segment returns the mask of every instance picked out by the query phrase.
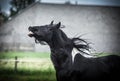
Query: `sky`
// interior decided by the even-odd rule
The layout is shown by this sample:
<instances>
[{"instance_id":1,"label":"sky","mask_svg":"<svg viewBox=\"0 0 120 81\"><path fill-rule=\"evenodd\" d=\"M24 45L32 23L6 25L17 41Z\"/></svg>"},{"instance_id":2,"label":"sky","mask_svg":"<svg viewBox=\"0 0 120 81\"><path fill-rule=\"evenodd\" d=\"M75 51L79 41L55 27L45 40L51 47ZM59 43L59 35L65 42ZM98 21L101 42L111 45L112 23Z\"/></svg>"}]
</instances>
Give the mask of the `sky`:
<instances>
[{"instance_id":1,"label":"sky","mask_svg":"<svg viewBox=\"0 0 120 81\"><path fill-rule=\"evenodd\" d=\"M120 6L120 0L41 0L41 2L48 3L57 3L61 4L67 2L65 1L69 1L73 4L75 4L77 1L78 4L87 5L99 5L112 6ZM2 8L2 12L7 13L5 14L10 15L10 11L9 11L11 7L10 3L8 3L12 0L0 0L0 5ZM35 0L37 1L39 0Z\"/></svg>"},{"instance_id":2,"label":"sky","mask_svg":"<svg viewBox=\"0 0 120 81\"><path fill-rule=\"evenodd\" d=\"M2 13L3 12L7 14L5 15L9 15L11 13L9 11L11 7L10 2L12 0L0 0L0 5Z\"/></svg>"},{"instance_id":3,"label":"sky","mask_svg":"<svg viewBox=\"0 0 120 81\"><path fill-rule=\"evenodd\" d=\"M120 0L46 0L42 0L42 2L56 3L63 3L67 1L69 1L74 4L77 2L75 1L77 1L78 4L89 5L109 5L116 6L120 6Z\"/></svg>"}]
</instances>

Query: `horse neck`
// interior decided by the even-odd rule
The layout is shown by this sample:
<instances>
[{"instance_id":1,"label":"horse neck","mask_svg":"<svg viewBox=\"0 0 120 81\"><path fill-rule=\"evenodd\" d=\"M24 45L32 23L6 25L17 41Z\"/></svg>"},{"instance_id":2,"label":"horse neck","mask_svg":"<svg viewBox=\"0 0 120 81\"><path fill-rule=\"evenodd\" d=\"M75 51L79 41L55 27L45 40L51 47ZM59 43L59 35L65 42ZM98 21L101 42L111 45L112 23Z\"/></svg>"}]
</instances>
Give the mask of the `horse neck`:
<instances>
[{"instance_id":1,"label":"horse neck","mask_svg":"<svg viewBox=\"0 0 120 81\"><path fill-rule=\"evenodd\" d=\"M61 69L59 68L63 68L62 65L65 64L64 68L65 67L66 67L70 65L71 61L71 56L72 44L70 39L61 31L56 31L55 33L54 31L53 38L51 41L51 42L48 43L50 47L51 51L51 59L54 65L56 70Z\"/></svg>"},{"instance_id":2,"label":"horse neck","mask_svg":"<svg viewBox=\"0 0 120 81\"><path fill-rule=\"evenodd\" d=\"M66 36L64 32L61 32L63 31L59 29L59 30L53 32L53 36L50 42L48 43L52 51L53 50L58 50L62 48L62 49L69 50L70 47L71 49L72 45L71 39L70 39Z\"/></svg>"}]
</instances>

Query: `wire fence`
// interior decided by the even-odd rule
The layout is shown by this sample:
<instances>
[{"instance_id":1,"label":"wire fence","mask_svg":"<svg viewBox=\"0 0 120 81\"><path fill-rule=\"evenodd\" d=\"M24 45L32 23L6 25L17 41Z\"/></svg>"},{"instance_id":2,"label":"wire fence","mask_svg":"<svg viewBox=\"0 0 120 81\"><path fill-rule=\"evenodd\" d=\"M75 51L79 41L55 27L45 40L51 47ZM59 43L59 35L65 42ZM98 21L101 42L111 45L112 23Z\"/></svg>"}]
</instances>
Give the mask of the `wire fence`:
<instances>
[{"instance_id":1,"label":"wire fence","mask_svg":"<svg viewBox=\"0 0 120 81\"><path fill-rule=\"evenodd\" d=\"M33 58L29 59L29 58L19 58L16 56L13 59L0 59L0 61L1 63L0 63L0 68L1 66L5 66L5 67L9 68L9 65L10 67L12 66L13 70L14 70L14 72L17 72L19 68L27 68L27 69L30 69L31 68L31 69L47 69L47 68L52 68L53 69L53 67L51 62L50 59L42 58L41 59L32 59ZM6 65L8 64L8 66L5 66L5 63L6 63ZM13 63L11 64L11 63Z\"/></svg>"}]
</instances>

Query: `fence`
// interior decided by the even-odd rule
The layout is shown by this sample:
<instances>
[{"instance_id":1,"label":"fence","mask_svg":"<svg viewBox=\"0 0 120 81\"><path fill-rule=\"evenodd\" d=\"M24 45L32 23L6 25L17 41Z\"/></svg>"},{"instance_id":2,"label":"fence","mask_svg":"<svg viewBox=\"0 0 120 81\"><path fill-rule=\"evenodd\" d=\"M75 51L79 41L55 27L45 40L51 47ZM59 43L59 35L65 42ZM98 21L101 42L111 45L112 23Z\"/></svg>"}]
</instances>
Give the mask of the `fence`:
<instances>
[{"instance_id":1,"label":"fence","mask_svg":"<svg viewBox=\"0 0 120 81\"><path fill-rule=\"evenodd\" d=\"M4 66L8 68L12 66L13 69L15 73L17 72L19 68L23 68L31 70L42 70L49 69L49 68L53 69L52 63L51 63L50 59L45 59L47 58L43 59L45 58L37 59L21 58L23 59L17 57L16 55L14 58L15 59L0 59L0 62L4 62L5 63L0 63L0 67ZM12 63L13 64L10 63L11 61ZM5 66L6 63L7 66Z\"/></svg>"}]
</instances>

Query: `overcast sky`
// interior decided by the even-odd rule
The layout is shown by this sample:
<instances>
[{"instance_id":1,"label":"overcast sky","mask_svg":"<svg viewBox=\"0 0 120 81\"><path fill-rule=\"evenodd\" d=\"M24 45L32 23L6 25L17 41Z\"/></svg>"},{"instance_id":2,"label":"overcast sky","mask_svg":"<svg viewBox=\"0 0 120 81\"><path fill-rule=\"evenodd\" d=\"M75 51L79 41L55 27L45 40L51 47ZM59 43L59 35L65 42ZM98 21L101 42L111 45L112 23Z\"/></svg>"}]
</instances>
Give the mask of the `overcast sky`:
<instances>
[{"instance_id":1,"label":"overcast sky","mask_svg":"<svg viewBox=\"0 0 120 81\"><path fill-rule=\"evenodd\" d=\"M85 5L83 4L88 5L109 5L116 6L120 6L120 0L45 0L40 0L43 2L56 3L63 3L67 1L69 1L74 4L75 3L77 2L75 1L77 1L78 4L82 4Z\"/></svg>"},{"instance_id":2,"label":"overcast sky","mask_svg":"<svg viewBox=\"0 0 120 81\"><path fill-rule=\"evenodd\" d=\"M9 11L11 6L9 2L12 0L0 0L0 5L2 12L4 12L8 14L10 14L10 12Z\"/></svg>"},{"instance_id":3,"label":"overcast sky","mask_svg":"<svg viewBox=\"0 0 120 81\"><path fill-rule=\"evenodd\" d=\"M87 5L99 5L112 6L120 6L120 0L41 0L41 2L48 3L57 3L61 4L67 2L65 1L69 1L74 4L77 2L78 4ZM11 6L9 3L11 0L0 0L0 6L2 7L2 11L8 14L10 14L9 10ZM37 1L39 0L35 0Z\"/></svg>"}]
</instances>

